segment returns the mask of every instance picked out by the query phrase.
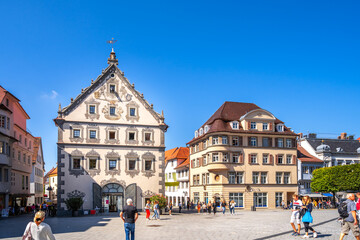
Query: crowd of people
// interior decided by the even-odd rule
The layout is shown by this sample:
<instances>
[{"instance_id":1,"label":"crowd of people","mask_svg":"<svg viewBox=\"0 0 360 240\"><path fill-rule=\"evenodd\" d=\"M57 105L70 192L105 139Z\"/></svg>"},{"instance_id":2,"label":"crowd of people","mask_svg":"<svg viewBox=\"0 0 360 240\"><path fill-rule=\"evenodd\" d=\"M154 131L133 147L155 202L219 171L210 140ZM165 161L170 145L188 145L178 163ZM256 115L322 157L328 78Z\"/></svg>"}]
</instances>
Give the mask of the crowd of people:
<instances>
[{"instance_id":1,"label":"crowd of people","mask_svg":"<svg viewBox=\"0 0 360 240\"><path fill-rule=\"evenodd\" d=\"M312 204L314 209L324 209L337 208L339 203L335 201L334 203L331 199L323 199L315 198L313 199L312 200ZM286 203L285 200L282 200L281 205L282 208L286 210L287 209L291 209L294 207L292 206L293 202L291 201L290 201Z\"/></svg>"}]
</instances>

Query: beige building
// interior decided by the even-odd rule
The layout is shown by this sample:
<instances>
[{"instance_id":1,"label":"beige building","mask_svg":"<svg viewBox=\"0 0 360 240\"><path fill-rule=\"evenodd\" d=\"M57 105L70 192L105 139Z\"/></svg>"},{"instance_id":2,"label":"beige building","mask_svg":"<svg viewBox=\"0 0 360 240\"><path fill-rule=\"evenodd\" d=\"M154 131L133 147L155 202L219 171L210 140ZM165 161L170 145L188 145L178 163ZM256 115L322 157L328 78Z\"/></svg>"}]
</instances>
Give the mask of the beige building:
<instances>
[{"instance_id":1,"label":"beige building","mask_svg":"<svg viewBox=\"0 0 360 240\"><path fill-rule=\"evenodd\" d=\"M44 200L44 165L45 165L43 153L42 143L42 139L39 137L35 137L34 140L34 149L32 159L32 172L30 176L30 191L31 197L29 197L28 201L28 205L29 205L36 204L34 205L42 204Z\"/></svg>"},{"instance_id":2,"label":"beige building","mask_svg":"<svg viewBox=\"0 0 360 240\"><path fill-rule=\"evenodd\" d=\"M269 111L262 109L256 105L251 103L225 102L211 117L205 124L195 131L195 136L188 144L190 148L190 195L193 203L213 201L219 202L224 199L227 203L233 199L236 203L238 208L251 209L251 207L270 209L279 206L283 200L290 201L293 194L297 192L297 165L296 135Z\"/></svg>"},{"instance_id":3,"label":"beige building","mask_svg":"<svg viewBox=\"0 0 360 240\"><path fill-rule=\"evenodd\" d=\"M91 82L90 86L81 90L80 94L65 108L60 107L55 122L58 127L58 182L57 187L58 215L67 214L64 199L80 196L84 198L83 210L87 210L99 208L106 212L115 212L122 209L127 198L132 198L138 209L144 209L145 201L155 194L165 194L164 187L164 164L165 134L167 126L164 122L164 116L154 111L153 106L146 101L143 94L138 92L125 76L123 72L117 67L118 63L114 52L112 51L108 60L108 66L96 80Z\"/></svg>"}]
</instances>

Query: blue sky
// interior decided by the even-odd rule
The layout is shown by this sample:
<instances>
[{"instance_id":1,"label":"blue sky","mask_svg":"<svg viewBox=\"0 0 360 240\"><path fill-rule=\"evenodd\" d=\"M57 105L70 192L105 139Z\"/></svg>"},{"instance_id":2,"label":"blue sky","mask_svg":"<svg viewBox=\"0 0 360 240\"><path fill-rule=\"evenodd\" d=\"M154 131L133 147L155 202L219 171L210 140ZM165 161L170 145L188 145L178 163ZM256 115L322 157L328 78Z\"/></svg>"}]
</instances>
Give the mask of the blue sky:
<instances>
[{"instance_id":1,"label":"blue sky","mask_svg":"<svg viewBox=\"0 0 360 240\"><path fill-rule=\"evenodd\" d=\"M360 95L359 55L360 29L359 1L154 1L2 1L0 19L1 34L0 43L0 84L20 99L31 118L28 122L28 127L34 136L42 136L47 171L56 164L56 152L57 130L52 120L56 116L59 102L65 106L105 68L110 49L106 41L113 37L118 40L115 48L119 62L119 67L127 77L154 107L159 112L164 109L166 122L170 127L166 136L166 144L168 148L185 145L193 136L194 131L200 126L226 101L252 102L269 111L297 132L316 132L333 138L342 132L360 136Z\"/></svg>"}]
</instances>

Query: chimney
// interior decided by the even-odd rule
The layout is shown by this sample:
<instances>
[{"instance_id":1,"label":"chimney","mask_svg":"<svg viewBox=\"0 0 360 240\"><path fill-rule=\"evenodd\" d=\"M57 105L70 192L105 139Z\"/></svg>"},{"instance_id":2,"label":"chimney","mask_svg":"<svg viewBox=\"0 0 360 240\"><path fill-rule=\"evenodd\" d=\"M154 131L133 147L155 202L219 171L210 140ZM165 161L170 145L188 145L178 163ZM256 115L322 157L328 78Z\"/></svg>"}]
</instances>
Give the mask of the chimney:
<instances>
[{"instance_id":1,"label":"chimney","mask_svg":"<svg viewBox=\"0 0 360 240\"><path fill-rule=\"evenodd\" d=\"M342 134L341 132L340 139L342 140L346 139L347 133L343 132Z\"/></svg>"}]
</instances>

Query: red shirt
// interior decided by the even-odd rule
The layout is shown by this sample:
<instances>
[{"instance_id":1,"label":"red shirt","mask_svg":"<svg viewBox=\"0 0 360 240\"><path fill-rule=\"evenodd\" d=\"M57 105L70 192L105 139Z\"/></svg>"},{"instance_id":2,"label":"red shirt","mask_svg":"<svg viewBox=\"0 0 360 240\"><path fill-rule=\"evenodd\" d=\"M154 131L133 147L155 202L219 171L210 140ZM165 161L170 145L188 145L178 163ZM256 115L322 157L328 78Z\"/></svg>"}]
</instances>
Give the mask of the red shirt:
<instances>
[{"instance_id":1,"label":"red shirt","mask_svg":"<svg viewBox=\"0 0 360 240\"><path fill-rule=\"evenodd\" d=\"M359 210L360 210L360 198L359 198L356 204L356 209Z\"/></svg>"}]
</instances>

